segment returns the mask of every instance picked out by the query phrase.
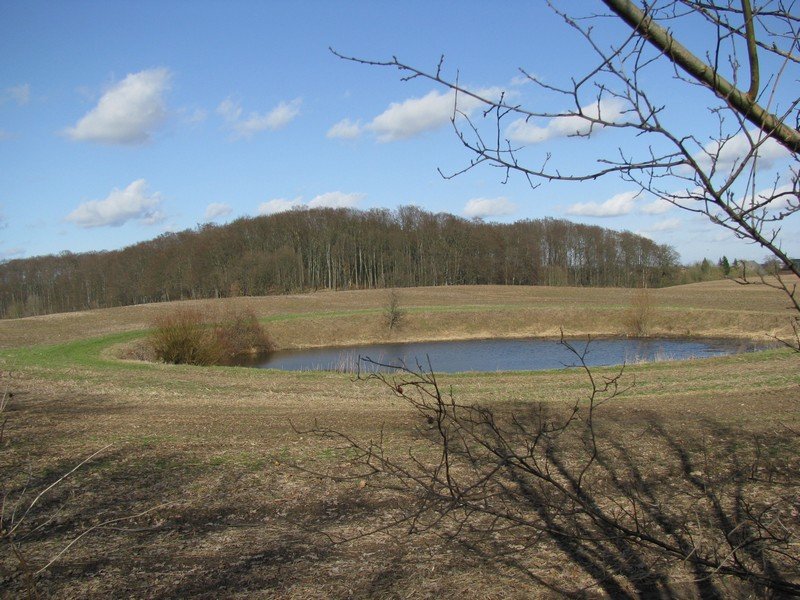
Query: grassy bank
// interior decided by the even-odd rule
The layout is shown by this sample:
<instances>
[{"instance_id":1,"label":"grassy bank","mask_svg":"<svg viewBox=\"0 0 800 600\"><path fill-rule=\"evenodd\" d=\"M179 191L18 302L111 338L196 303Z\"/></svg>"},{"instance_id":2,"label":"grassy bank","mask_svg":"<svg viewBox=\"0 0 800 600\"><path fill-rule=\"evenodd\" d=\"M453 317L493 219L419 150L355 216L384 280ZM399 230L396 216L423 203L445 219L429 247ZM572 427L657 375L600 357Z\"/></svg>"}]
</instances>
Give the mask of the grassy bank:
<instances>
[{"instance_id":1,"label":"grassy bank","mask_svg":"<svg viewBox=\"0 0 800 600\"><path fill-rule=\"evenodd\" d=\"M551 596L547 583L567 579L598 593L589 576L547 543L519 554L524 567L537 566L537 579L520 575L518 567L485 558L431 534L396 538L385 532L365 537L357 534L384 523L408 500L359 479L314 478L309 471L345 474L347 467L332 441L297 432L319 423L364 440L383 435L388 450L402 457L410 447L426 449L414 412L377 381L360 382L336 373L285 373L238 368L173 366L116 360L113 349L142 337L155 317L174 306L150 305L0 322L3 380L12 392L2 460L19 493L30 472L36 490L108 443L113 445L60 486L32 516L38 524L54 520L24 541L21 551L38 567L78 534L107 520L147 514L91 531L36 582L42 594L63 597L432 597L457 593L469 598ZM670 471L675 439L687 448L705 449L707 461L721 453L745 456L758 448L765 460L791 466L797 462L796 440L785 432L800 429L798 357L784 350L704 360L629 366L622 377L633 388L598 412L603 434ZM623 334L631 290L607 289L487 287L400 289L400 302L407 315L402 329L389 335L381 321L386 291L325 292L308 295L187 302L210 311L223 302L252 308L282 348L370 342L539 335ZM783 329L788 314L781 296L763 287L716 282L654 290L653 334L747 337L762 339ZM462 374L440 377L440 384L462 401L491 405L499 414L520 413L544 401L557 409L586 394L587 378L577 370L536 373ZM14 596L26 588L14 558L2 549L0 594ZM331 544L331 539L357 537L347 544ZM671 573L677 586L686 574Z\"/></svg>"}]
</instances>

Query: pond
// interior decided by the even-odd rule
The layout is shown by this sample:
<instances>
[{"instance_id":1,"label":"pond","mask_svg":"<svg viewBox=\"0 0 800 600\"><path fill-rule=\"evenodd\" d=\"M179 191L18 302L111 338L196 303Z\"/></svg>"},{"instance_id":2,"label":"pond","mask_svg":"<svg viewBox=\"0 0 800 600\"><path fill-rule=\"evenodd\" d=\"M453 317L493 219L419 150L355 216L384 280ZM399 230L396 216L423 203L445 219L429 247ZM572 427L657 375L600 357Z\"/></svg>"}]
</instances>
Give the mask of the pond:
<instances>
[{"instance_id":1,"label":"pond","mask_svg":"<svg viewBox=\"0 0 800 600\"><path fill-rule=\"evenodd\" d=\"M379 363L395 365L403 364L414 369L418 364L427 367L428 359L436 372L468 372L525 371L555 369L577 365L577 358L557 340L536 339L490 339L412 343L390 343L345 347L333 347L278 351L241 365L268 369L291 370L325 370L355 372L359 357L368 358ZM586 363L590 366L604 366L656 361L712 357L764 349L766 345L744 340L716 338L691 339L659 338L600 338L592 340L587 349L585 340L571 340L571 344L580 351L586 348Z\"/></svg>"}]
</instances>

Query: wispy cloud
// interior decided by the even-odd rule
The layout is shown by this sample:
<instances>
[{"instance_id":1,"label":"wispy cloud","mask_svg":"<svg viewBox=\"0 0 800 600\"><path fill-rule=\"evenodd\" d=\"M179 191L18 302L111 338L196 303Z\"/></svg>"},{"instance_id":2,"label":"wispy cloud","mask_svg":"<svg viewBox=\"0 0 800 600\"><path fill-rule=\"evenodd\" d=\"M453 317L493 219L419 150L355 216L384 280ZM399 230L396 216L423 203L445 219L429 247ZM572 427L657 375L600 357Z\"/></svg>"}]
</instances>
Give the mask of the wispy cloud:
<instances>
[{"instance_id":1,"label":"wispy cloud","mask_svg":"<svg viewBox=\"0 0 800 600\"><path fill-rule=\"evenodd\" d=\"M0 249L0 261L10 260L23 257L26 253L26 249L22 247L8 247Z\"/></svg>"},{"instance_id":2,"label":"wispy cloud","mask_svg":"<svg viewBox=\"0 0 800 600\"><path fill-rule=\"evenodd\" d=\"M581 107L581 113L586 116L575 115L553 118L544 125L539 125L532 121L521 118L514 121L510 124L506 132L507 137L512 141L524 144L535 144L553 139L579 135L584 136L604 128L601 124L594 123L592 119L599 119L606 122L617 122L621 117L625 106L620 100L609 98Z\"/></svg>"},{"instance_id":3,"label":"wispy cloud","mask_svg":"<svg viewBox=\"0 0 800 600\"><path fill-rule=\"evenodd\" d=\"M715 242L724 242L735 239L734 233L728 230L719 231L714 233L711 239Z\"/></svg>"},{"instance_id":4,"label":"wispy cloud","mask_svg":"<svg viewBox=\"0 0 800 600\"><path fill-rule=\"evenodd\" d=\"M133 182L123 190L115 188L104 200L93 200L81 204L67 216L66 220L84 228L91 228L105 226L120 226L132 220L136 220L149 225L163 221L164 215L160 208L162 201L160 194L147 192L147 183L143 178Z\"/></svg>"},{"instance_id":5,"label":"wispy cloud","mask_svg":"<svg viewBox=\"0 0 800 600\"><path fill-rule=\"evenodd\" d=\"M148 142L157 128L166 120L167 114L165 95L170 88L171 74L167 68L158 68L127 75L125 79L109 88L101 97L96 106L73 126L63 131L67 136L78 141L88 141L109 144L132 145Z\"/></svg>"},{"instance_id":6,"label":"wispy cloud","mask_svg":"<svg viewBox=\"0 0 800 600\"><path fill-rule=\"evenodd\" d=\"M531 83L535 80L542 80L542 78L535 75L528 75L520 73L511 79L511 85L518 86L527 85Z\"/></svg>"},{"instance_id":7,"label":"wispy cloud","mask_svg":"<svg viewBox=\"0 0 800 600\"><path fill-rule=\"evenodd\" d=\"M190 111L185 109L181 111L183 116L183 121L188 124L193 125L201 123L207 120L208 116L208 111L204 109L200 108L196 108Z\"/></svg>"},{"instance_id":8,"label":"wispy cloud","mask_svg":"<svg viewBox=\"0 0 800 600\"><path fill-rule=\"evenodd\" d=\"M595 202L577 203L569 207L566 212L571 215L579 216L598 217L602 218L609 217L614 217L626 215L633 211L639 192L633 191L629 191L618 194L603 202L599 203Z\"/></svg>"},{"instance_id":9,"label":"wispy cloud","mask_svg":"<svg viewBox=\"0 0 800 600\"><path fill-rule=\"evenodd\" d=\"M216 112L227 121L234 123L241 119L242 109L240 103L230 98L226 98L217 107Z\"/></svg>"},{"instance_id":10,"label":"wispy cloud","mask_svg":"<svg viewBox=\"0 0 800 600\"><path fill-rule=\"evenodd\" d=\"M30 84L25 83L14 86L5 89L5 95L12 100L19 106L23 106L28 104L30 100Z\"/></svg>"},{"instance_id":11,"label":"wispy cloud","mask_svg":"<svg viewBox=\"0 0 800 600\"><path fill-rule=\"evenodd\" d=\"M463 210L464 215L471 218L483 218L512 215L517 211L518 206L504 197L498 197L496 198L477 198L469 200L466 204Z\"/></svg>"},{"instance_id":12,"label":"wispy cloud","mask_svg":"<svg viewBox=\"0 0 800 600\"><path fill-rule=\"evenodd\" d=\"M682 220L678 218L672 218L668 219L662 220L642 230L649 233L651 233L675 231L681 228L683 224Z\"/></svg>"},{"instance_id":13,"label":"wispy cloud","mask_svg":"<svg viewBox=\"0 0 800 600\"><path fill-rule=\"evenodd\" d=\"M266 113L251 112L245 117L239 102L227 98L217 107L217 113L223 117L228 124L232 132L232 139L249 139L259 132L268 130L272 131L280 129L286 126L300 114L301 98L296 98L288 102L282 101L270 111Z\"/></svg>"},{"instance_id":14,"label":"wispy cloud","mask_svg":"<svg viewBox=\"0 0 800 600\"><path fill-rule=\"evenodd\" d=\"M640 208L640 212L647 215L658 215L666 213L673 208L673 204L665 200L659 198L652 202Z\"/></svg>"},{"instance_id":15,"label":"wispy cloud","mask_svg":"<svg viewBox=\"0 0 800 600\"><path fill-rule=\"evenodd\" d=\"M204 221L208 222L231 214L233 208L229 205L224 203L211 203L206 208L204 215Z\"/></svg>"}]
</instances>

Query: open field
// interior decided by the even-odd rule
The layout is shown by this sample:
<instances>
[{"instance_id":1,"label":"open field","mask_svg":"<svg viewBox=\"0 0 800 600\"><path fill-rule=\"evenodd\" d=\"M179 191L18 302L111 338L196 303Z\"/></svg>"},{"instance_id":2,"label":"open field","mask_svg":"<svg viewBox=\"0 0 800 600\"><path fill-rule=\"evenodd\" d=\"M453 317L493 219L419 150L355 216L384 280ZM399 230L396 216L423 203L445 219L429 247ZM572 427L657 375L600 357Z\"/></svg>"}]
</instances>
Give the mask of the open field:
<instances>
[{"instance_id":1,"label":"open field","mask_svg":"<svg viewBox=\"0 0 800 600\"><path fill-rule=\"evenodd\" d=\"M460 595L469 598L553 597L560 594L602 596L604 590L588 572L547 541L519 553L516 565L489 558L429 532L410 537L395 528L362 538L357 535L386 523L409 498L382 489L378 480L315 478L304 470L343 475L349 468L332 441L297 431L318 423L361 439L375 438L382 430L387 450L402 458L410 447L428 451L414 412L382 384L333 373L285 373L237 368L176 366L117 360L120 349L142 337L156 315L175 308L175 303L0 321L0 368L11 393L0 464L19 487L30 477L33 490L41 489L97 450L112 445L41 500L30 514L30 525L45 524L22 544L22 553L36 569L78 535L99 523L125 518L89 532L35 582L41 595L63 598L107 597L416 598ZM622 377L633 388L597 412L601 439L623 444L625 456L641 457L663 483L689 470L722 477L732 455L746 469L776 478L798 471L800 415L800 357L783 349L726 358L629 366ZM402 329L389 335L381 320L387 291L323 292L305 295L184 302L209 311L227 303L252 307L281 348L371 342L516 336L599 335L623 335L631 289L487 287L399 289L401 307L408 312ZM790 312L778 291L720 281L651 291L655 306L651 334L765 338L785 331ZM488 404L499 414L523 413L541 401L557 412L586 393L586 376L576 371L530 373L456 374L439 379L461 402ZM14 557L0 548L0 594L13 598L27 589ZM698 595L691 575L669 567L667 580L681 598ZM723 592L744 593L734 583L721 582ZM331 542L356 535L348 544ZM797 480L789 487L799 499Z\"/></svg>"},{"instance_id":2,"label":"open field","mask_svg":"<svg viewBox=\"0 0 800 600\"><path fill-rule=\"evenodd\" d=\"M412 341L433 339L460 339L500 336L558 336L560 326L570 335L618 335L626 333L622 316L633 295L633 290L616 288L453 286L449 287L403 289L399 291L401 307L412 315L402 329L390 338L396 341ZM760 285L741 286L729 281L716 281L650 290L657 309L653 324L653 334L746 337L757 339L784 329L790 312L780 293ZM387 293L384 289L359 291L319 292L310 294L227 299L224 303L252 308L268 325L279 346L285 348L381 341L389 337L378 316L386 305ZM51 315L0 322L0 348L28 347L33 345L61 343L116 333L140 331L149 327L157 316L179 305L214 311L218 303L214 300L196 300Z\"/></svg>"}]
</instances>

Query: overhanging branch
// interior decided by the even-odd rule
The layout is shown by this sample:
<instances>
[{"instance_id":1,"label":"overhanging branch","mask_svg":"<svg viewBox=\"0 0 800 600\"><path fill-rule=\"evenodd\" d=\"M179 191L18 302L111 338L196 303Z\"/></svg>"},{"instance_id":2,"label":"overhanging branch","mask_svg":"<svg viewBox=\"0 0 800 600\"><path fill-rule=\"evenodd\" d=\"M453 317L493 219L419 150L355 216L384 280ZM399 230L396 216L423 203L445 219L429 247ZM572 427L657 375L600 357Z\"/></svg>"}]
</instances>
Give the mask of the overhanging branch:
<instances>
[{"instance_id":1,"label":"overhanging branch","mask_svg":"<svg viewBox=\"0 0 800 600\"><path fill-rule=\"evenodd\" d=\"M602 0L608 7L632 28L690 76L713 91L747 120L795 154L800 153L800 132L784 123L780 118L766 110L755 101L755 97L739 89L675 39L669 31L656 23L650 15L643 11L630 0Z\"/></svg>"}]
</instances>

